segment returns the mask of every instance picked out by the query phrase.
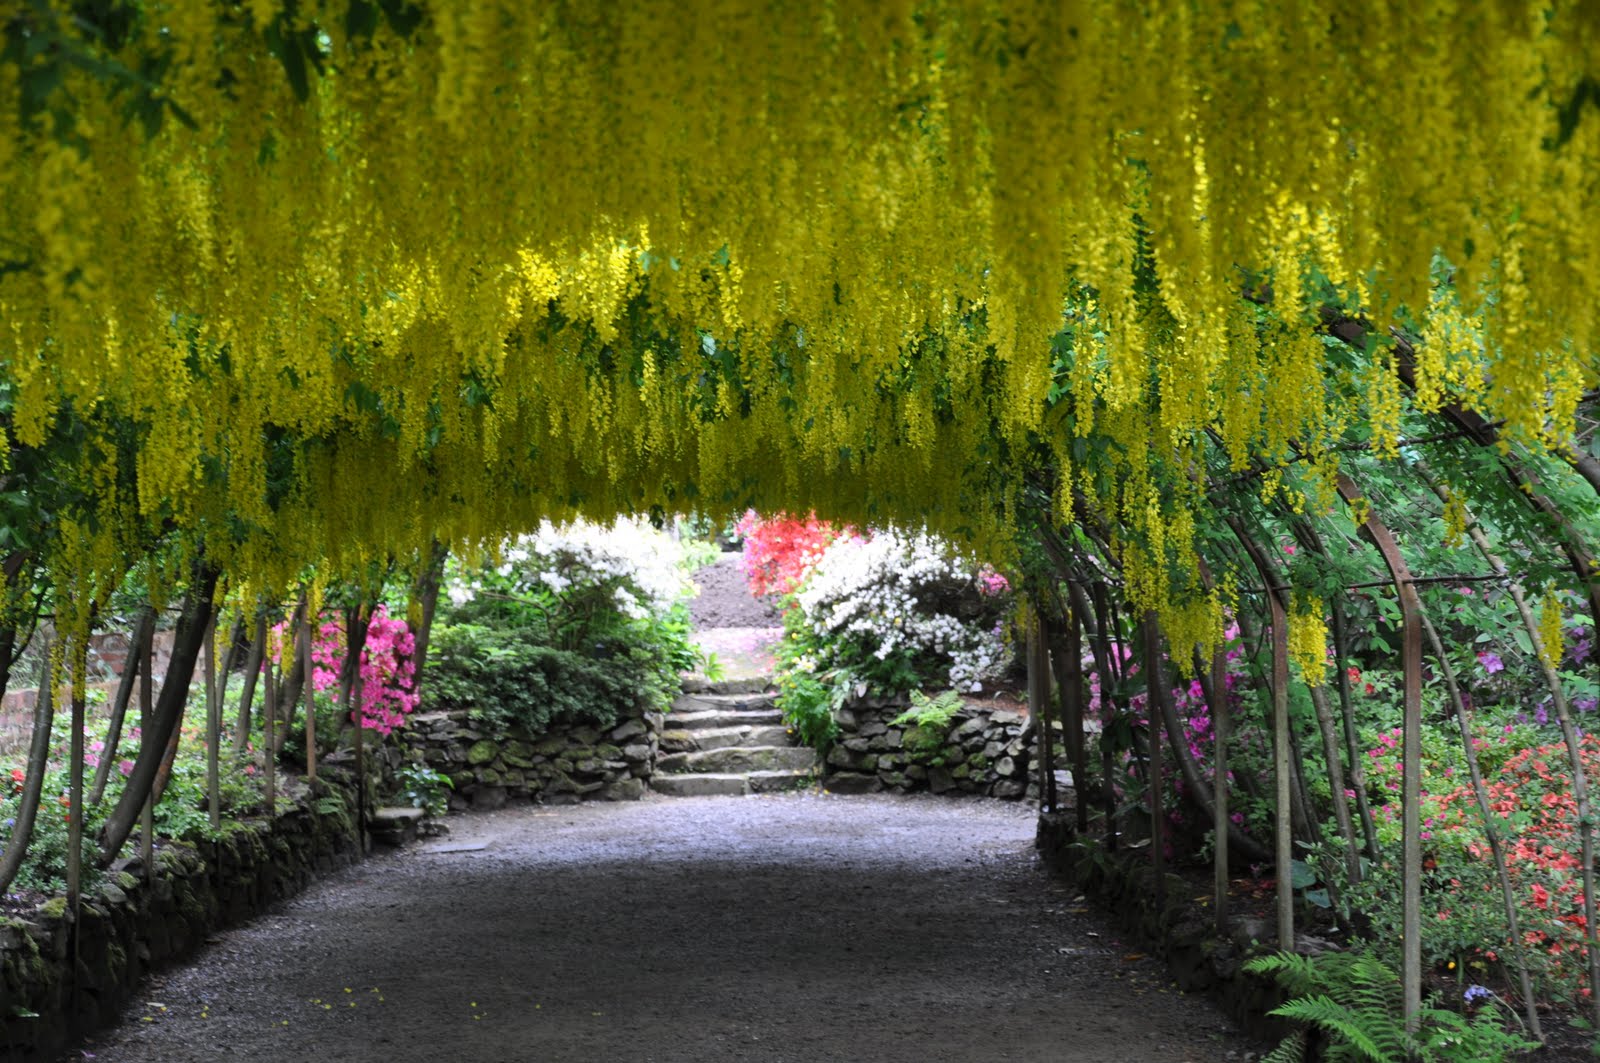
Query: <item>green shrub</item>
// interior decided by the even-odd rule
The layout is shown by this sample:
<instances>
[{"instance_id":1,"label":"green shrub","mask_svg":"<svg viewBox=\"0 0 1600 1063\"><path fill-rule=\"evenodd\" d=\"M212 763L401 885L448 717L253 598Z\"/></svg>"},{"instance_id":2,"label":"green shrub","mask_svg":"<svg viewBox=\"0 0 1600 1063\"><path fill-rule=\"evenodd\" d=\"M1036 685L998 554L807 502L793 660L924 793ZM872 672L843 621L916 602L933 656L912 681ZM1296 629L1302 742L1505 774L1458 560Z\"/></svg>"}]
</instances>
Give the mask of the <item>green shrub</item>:
<instances>
[{"instance_id":1,"label":"green shrub","mask_svg":"<svg viewBox=\"0 0 1600 1063\"><path fill-rule=\"evenodd\" d=\"M537 632L462 624L435 628L423 692L432 709L470 711L492 729L524 728L531 733L543 732L555 723L587 723L608 727L615 722L619 709L633 707L641 697L660 696L659 662L647 648L615 644L584 653L552 647L539 641Z\"/></svg>"}]
</instances>

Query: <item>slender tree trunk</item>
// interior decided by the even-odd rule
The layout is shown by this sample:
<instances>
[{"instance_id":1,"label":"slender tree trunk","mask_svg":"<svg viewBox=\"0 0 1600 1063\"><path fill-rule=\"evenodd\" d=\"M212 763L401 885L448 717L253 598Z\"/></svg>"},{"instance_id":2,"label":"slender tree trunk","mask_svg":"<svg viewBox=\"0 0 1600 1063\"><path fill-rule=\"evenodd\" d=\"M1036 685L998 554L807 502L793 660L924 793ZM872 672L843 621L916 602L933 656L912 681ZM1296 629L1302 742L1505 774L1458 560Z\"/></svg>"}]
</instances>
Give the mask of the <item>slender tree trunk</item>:
<instances>
[{"instance_id":1,"label":"slender tree trunk","mask_svg":"<svg viewBox=\"0 0 1600 1063\"><path fill-rule=\"evenodd\" d=\"M131 832L141 805L153 792L158 772L168 744L176 734L202 644L218 576L216 571L203 563L193 578L176 631L172 656L150 728L145 730L140 752L122 795L102 829L100 861L106 865L114 859Z\"/></svg>"},{"instance_id":2,"label":"slender tree trunk","mask_svg":"<svg viewBox=\"0 0 1600 1063\"><path fill-rule=\"evenodd\" d=\"M234 755L241 758L248 749L254 699L264 660L267 634L266 611L262 609L257 612L255 632L246 660L234 739Z\"/></svg>"},{"instance_id":3,"label":"slender tree trunk","mask_svg":"<svg viewBox=\"0 0 1600 1063\"><path fill-rule=\"evenodd\" d=\"M153 608L146 607L141 613L130 638L130 650L125 660L108 723L105 746L96 770L89 800L92 805L100 805L112 765L115 763L128 706L131 701L136 679L140 675L142 663L140 651L155 626L155 613Z\"/></svg>"},{"instance_id":4,"label":"slender tree trunk","mask_svg":"<svg viewBox=\"0 0 1600 1063\"><path fill-rule=\"evenodd\" d=\"M1269 610L1269 624L1272 656L1270 688L1271 695L1275 790L1274 808L1278 943L1281 949L1294 950L1294 917L1292 875L1293 838L1290 824L1293 806L1290 758L1291 754L1288 713L1287 611L1275 570L1265 553L1237 518L1230 518L1229 523L1262 579Z\"/></svg>"},{"instance_id":5,"label":"slender tree trunk","mask_svg":"<svg viewBox=\"0 0 1600 1063\"><path fill-rule=\"evenodd\" d=\"M1458 684L1455 672L1436 629L1424 612L1421 616L1423 629L1442 674L1457 720L1463 743L1463 748L1485 837L1494 862L1507 920L1510 947L1517 972L1528 1028L1535 1038L1543 1043L1544 1037L1526 960L1525 948L1520 928L1515 896L1473 740L1470 713Z\"/></svg>"},{"instance_id":6,"label":"slender tree trunk","mask_svg":"<svg viewBox=\"0 0 1600 1063\"><path fill-rule=\"evenodd\" d=\"M293 727L293 720L302 695L302 690L308 681L305 658L299 649L299 639L308 605L307 594L302 592L296 609L287 623L284 632L283 660L277 684L278 702L277 717L280 725L275 753L281 753L289 732Z\"/></svg>"},{"instance_id":7,"label":"slender tree trunk","mask_svg":"<svg viewBox=\"0 0 1600 1063\"><path fill-rule=\"evenodd\" d=\"M437 613L437 606L448 549L437 540L433 541L429 563L413 585L413 596L418 603L420 620L413 635L412 663L413 667L412 687L413 693L420 693L424 677L432 627Z\"/></svg>"},{"instance_id":8,"label":"slender tree trunk","mask_svg":"<svg viewBox=\"0 0 1600 1063\"><path fill-rule=\"evenodd\" d=\"M1216 823L1216 801L1226 799L1225 786L1220 799L1189 751L1170 691L1166 689L1160 699L1158 708L1167 734L1169 745L1174 749L1174 758L1183 777L1186 794L1202 815ZM1268 863L1273 859L1272 853L1226 817L1224 812L1222 831L1222 853L1226 858L1229 845L1235 846L1245 858L1254 862ZM1203 689L1211 684L1203 681Z\"/></svg>"},{"instance_id":9,"label":"slender tree trunk","mask_svg":"<svg viewBox=\"0 0 1600 1063\"><path fill-rule=\"evenodd\" d=\"M1116 819L1115 771L1113 757L1105 732L1107 723L1116 717L1117 709L1113 694L1116 681L1111 666L1112 647L1108 629L1110 624L1105 585L1097 582L1093 587L1095 634L1092 651L1099 680L1099 694L1102 729L1100 744L1101 764L1102 798L1106 848L1111 851L1117 849L1118 833Z\"/></svg>"},{"instance_id":10,"label":"slender tree trunk","mask_svg":"<svg viewBox=\"0 0 1600 1063\"><path fill-rule=\"evenodd\" d=\"M32 837L48 762L54 717L53 694L54 681L51 648L47 643L42 648L42 661L34 709L33 730L23 789L16 811L9 841L0 857L0 895L4 894L19 873Z\"/></svg>"},{"instance_id":11,"label":"slender tree trunk","mask_svg":"<svg viewBox=\"0 0 1600 1063\"><path fill-rule=\"evenodd\" d=\"M1358 884L1361 879L1360 852L1351 817L1349 802L1345 794L1346 784L1337 731L1325 690L1320 684L1308 687L1319 725L1333 799L1333 808L1337 825L1343 844L1346 875L1349 882Z\"/></svg>"},{"instance_id":12,"label":"slender tree trunk","mask_svg":"<svg viewBox=\"0 0 1600 1063\"><path fill-rule=\"evenodd\" d=\"M371 613L366 603L362 602L344 609L346 650L340 672L338 699L338 714L341 728L352 722L359 726L360 720L350 720L353 707L352 696L359 683L361 660L370 630Z\"/></svg>"},{"instance_id":13,"label":"slender tree trunk","mask_svg":"<svg viewBox=\"0 0 1600 1063\"><path fill-rule=\"evenodd\" d=\"M1360 741L1355 720L1349 675L1343 663L1350 658L1346 622L1342 606L1335 599L1330 604L1335 655L1340 667L1335 669L1344 741L1350 764L1350 781L1356 796L1356 805L1361 825L1366 855L1371 860L1377 860L1379 851L1375 824L1371 810Z\"/></svg>"},{"instance_id":14,"label":"slender tree trunk","mask_svg":"<svg viewBox=\"0 0 1600 1063\"><path fill-rule=\"evenodd\" d=\"M1081 628L1081 620L1077 604L1070 600L1064 606L1064 623L1051 642L1051 655L1059 689L1063 722L1063 737L1072 765L1075 813L1079 837L1086 835L1088 828L1088 771L1084 727Z\"/></svg>"},{"instance_id":15,"label":"slender tree trunk","mask_svg":"<svg viewBox=\"0 0 1600 1063\"><path fill-rule=\"evenodd\" d=\"M1495 553L1480 525L1472 520L1466 530L1480 553L1498 575L1507 577L1508 590L1539 662L1541 675L1556 707L1572 774L1572 790L1575 801L1581 849L1583 902L1586 927L1585 936L1593 1022L1600 1026L1600 947L1594 866L1595 844L1587 774L1581 758L1581 741L1571 717L1562 682L1545 652L1541 631L1521 585L1510 578L1505 564ZM1595 599L1592 573L1585 575L1588 558L1586 549L1574 540L1572 532L1563 547L1589 589L1591 603ZM1417 469L1443 502L1449 497L1441 484L1420 462ZM1600 609L1592 613L1592 621L1600 632ZM1513 475L1513 480L1533 494L1531 486ZM1560 520L1559 510L1551 515Z\"/></svg>"}]
</instances>

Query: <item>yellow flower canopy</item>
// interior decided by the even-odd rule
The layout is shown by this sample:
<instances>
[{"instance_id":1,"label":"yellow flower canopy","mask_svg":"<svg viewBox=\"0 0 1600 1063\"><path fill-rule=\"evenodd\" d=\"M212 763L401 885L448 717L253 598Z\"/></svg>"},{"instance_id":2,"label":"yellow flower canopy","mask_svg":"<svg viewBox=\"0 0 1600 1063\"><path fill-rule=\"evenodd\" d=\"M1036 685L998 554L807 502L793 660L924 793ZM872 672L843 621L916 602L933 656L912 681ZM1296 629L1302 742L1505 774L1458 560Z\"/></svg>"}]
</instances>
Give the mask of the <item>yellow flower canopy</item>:
<instances>
[{"instance_id":1,"label":"yellow flower canopy","mask_svg":"<svg viewBox=\"0 0 1600 1063\"><path fill-rule=\"evenodd\" d=\"M157 533L199 543L244 583L280 588L309 563L339 571L440 540L478 544L566 513L786 508L1004 537L1021 469L1045 455L1059 520L1074 518L1074 487L1147 553L1187 549L1174 508L1198 447L1217 445L1238 468L1316 451L1357 421L1394 446L1404 368L1421 409L1453 401L1505 422L1504 438L1534 449L1566 446L1578 397L1592 383L1600 252L1600 29L1593 4L1205 2L650 0L608 3L519 0L106 3L96 24L49 0L9 1L0 74L0 343L13 474L26 453L53 455L52 475L70 483L49 550L56 577L92 588L114 582ZM1414 346L1405 366L1383 345L1341 362L1317 328L1329 302ZM1115 465L1120 496L1099 498L1080 461Z\"/></svg>"}]
</instances>

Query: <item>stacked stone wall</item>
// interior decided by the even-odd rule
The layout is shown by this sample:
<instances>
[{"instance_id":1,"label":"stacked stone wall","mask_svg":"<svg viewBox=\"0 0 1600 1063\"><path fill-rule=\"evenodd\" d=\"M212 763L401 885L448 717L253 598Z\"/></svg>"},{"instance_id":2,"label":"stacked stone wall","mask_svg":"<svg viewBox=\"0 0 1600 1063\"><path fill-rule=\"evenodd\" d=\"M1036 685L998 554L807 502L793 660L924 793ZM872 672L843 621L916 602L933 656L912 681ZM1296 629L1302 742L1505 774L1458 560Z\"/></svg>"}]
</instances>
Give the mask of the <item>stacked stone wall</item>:
<instances>
[{"instance_id":1,"label":"stacked stone wall","mask_svg":"<svg viewBox=\"0 0 1600 1063\"><path fill-rule=\"evenodd\" d=\"M834 793L907 792L926 790L936 794L966 793L1014 800L1036 794L1037 785L1033 777L1037 743L1035 729L1025 713L1000 708L969 706L958 712L944 728L894 723L908 706L901 701L861 700L846 705L834 714L840 731L826 758L825 786Z\"/></svg>"},{"instance_id":2,"label":"stacked stone wall","mask_svg":"<svg viewBox=\"0 0 1600 1063\"><path fill-rule=\"evenodd\" d=\"M609 728L581 725L560 726L540 735L515 728L504 734L494 734L478 725L466 711L416 715L400 735L404 757L419 760L452 780L451 806L454 810L499 808L511 800L532 800L548 803L570 803L585 799L636 800L642 797L655 770L663 724L663 714L635 709Z\"/></svg>"},{"instance_id":3,"label":"stacked stone wall","mask_svg":"<svg viewBox=\"0 0 1600 1063\"><path fill-rule=\"evenodd\" d=\"M0 1059L51 1059L73 1041L112 1021L132 997L143 975L187 956L217 930L250 917L305 888L315 877L353 864L361 855L354 830L353 785L332 776L295 801L282 800L275 818L247 821L220 840L188 844L163 842L157 850L151 878L139 859L117 861L99 885L84 894L76 917L63 898L50 899L31 912L0 918Z\"/></svg>"}]
</instances>

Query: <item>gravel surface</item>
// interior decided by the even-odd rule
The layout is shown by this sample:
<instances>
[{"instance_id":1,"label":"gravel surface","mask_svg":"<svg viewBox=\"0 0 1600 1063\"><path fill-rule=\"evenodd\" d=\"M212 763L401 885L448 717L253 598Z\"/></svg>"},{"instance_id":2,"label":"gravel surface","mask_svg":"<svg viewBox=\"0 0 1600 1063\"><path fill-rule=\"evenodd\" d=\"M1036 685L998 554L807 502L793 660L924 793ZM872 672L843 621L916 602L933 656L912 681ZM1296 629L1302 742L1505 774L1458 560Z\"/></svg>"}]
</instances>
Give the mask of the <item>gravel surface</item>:
<instances>
[{"instance_id":1,"label":"gravel surface","mask_svg":"<svg viewBox=\"0 0 1600 1063\"><path fill-rule=\"evenodd\" d=\"M741 554L725 553L711 563L697 570L692 577L699 590L698 595L690 601L689 606L692 622L696 628L756 628L781 626L781 615L770 601L756 598L750 594L745 576L740 566Z\"/></svg>"},{"instance_id":2,"label":"gravel surface","mask_svg":"<svg viewBox=\"0 0 1600 1063\"><path fill-rule=\"evenodd\" d=\"M688 1061L1217 1061L1237 1059L1251 1048L1207 1001L1172 990L1158 964L1122 944L1116 931L1040 868L1032 848L1033 812L1012 804L913 797L834 797L811 793L748 798L666 799L557 808L532 806L450 819L450 836L372 859L309 890L277 912L219 936L192 965L155 978L121 1023L84 1050L103 1063L241 1060Z\"/></svg>"}]
</instances>

